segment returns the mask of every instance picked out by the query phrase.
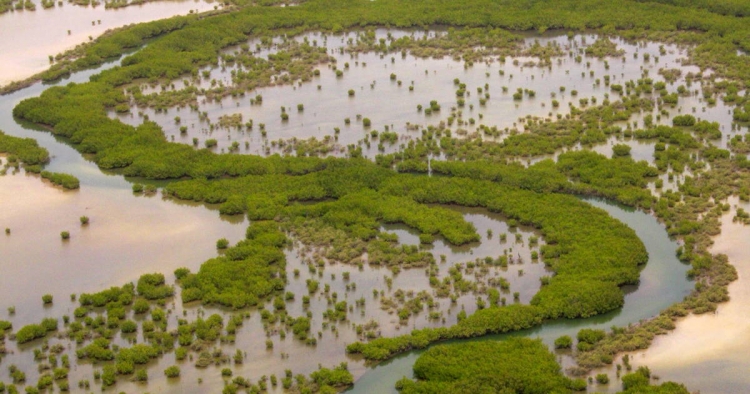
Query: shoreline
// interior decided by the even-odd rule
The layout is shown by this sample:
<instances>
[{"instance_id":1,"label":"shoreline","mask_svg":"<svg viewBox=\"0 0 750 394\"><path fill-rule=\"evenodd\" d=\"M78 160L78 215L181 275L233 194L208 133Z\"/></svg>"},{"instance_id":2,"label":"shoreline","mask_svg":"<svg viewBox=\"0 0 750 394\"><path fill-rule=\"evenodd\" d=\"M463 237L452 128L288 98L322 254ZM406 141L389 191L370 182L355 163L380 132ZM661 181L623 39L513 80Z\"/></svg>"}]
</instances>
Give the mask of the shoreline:
<instances>
[{"instance_id":1,"label":"shoreline","mask_svg":"<svg viewBox=\"0 0 750 394\"><path fill-rule=\"evenodd\" d=\"M25 36L21 39L5 45L0 44L0 52L5 53L10 60L1 65L0 95L5 95L22 89L42 80L40 76L54 64L75 59L80 56L81 51L105 37L139 23L146 23L178 16L191 14L202 15L213 12L216 4L203 0L183 0L179 1L150 1L143 4L113 9L70 6L22 14L18 13L0 15L0 34L15 31L33 30L33 26L52 24L48 30ZM51 56L56 59L54 63L48 61ZM58 35L54 40L50 40L50 35Z\"/></svg>"}]
</instances>

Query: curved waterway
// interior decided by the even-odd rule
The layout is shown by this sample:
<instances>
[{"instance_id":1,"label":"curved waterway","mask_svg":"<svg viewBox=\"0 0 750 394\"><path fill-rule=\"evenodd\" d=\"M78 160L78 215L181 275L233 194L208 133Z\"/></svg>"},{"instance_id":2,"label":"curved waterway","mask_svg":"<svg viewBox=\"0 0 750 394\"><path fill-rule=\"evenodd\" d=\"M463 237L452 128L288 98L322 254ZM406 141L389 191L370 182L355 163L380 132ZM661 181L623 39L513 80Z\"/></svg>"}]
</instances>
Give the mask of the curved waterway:
<instances>
[{"instance_id":1,"label":"curved waterway","mask_svg":"<svg viewBox=\"0 0 750 394\"><path fill-rule=\"evenodd\" d=\"M46 86L38 84L0 99L0 129L10 135L33 138L50 151L52 158L47 170L70 173L81 179L81 191L66 192L23 174L0 177L0 227L12 228L12 234L0 238L0 297L4 306L17 306L17 313L12 319L16 327L38 321L44 316L57 317L69 313L75 305L65 300L70 293L95 291L134 280L142 273L161 272L168 274L178 267L185 266L195 270L201 262L216 255L213 240L226 236L232 243L243 237L247 221L228 218L217 219L218 213L203 206L161 201L159 197L134 197L130 190L131 184L120 175L104 173L62 140L28 125L19 125L11 116L12 108L22 99L38 95ZM511 334L484 337L474 340L500 340L510 335L540 338L550 345L560 335L574 335L580 328L621 326L654 316L661 310L682 299L693 287L686 277L687 266L675 259L677 243L669 239L664 229L653 216L596 200L586 200L633 228L646 246L650 260L642 271L640 285L626 288L625 306L620 310L588 319L552 321L536 328ZM411 376L412 366L420 352L415 350L366 370L359 360L350 359L350 368L359 378L350 392L372 393L395 392L394 383L403 376ZM342 340L325 339L315 348L309 348L303 357L296 360L312 370L319 363L330 366L329 357L340 357L343 352ZM182 381L178 386L166 385L155 376L148 388L158 391L200 391L193 379ZM61 83L86 81L90 75L112 66L117 62L89 71L78 73ZM44 309L39 298L47 292L55 295L55 306ZM212 374L205 374L205 386L222 383ZM84 215L91 217L91 225L81 228L77 218ZM71 242L60 242L59 233L64 230L71 231ZM481 213L463 212L465 217L476 216L472 222L482 220ZM387 230L397 232L400 238L410 237L405 231L396 228ZM267 363L279 368L283 365L269 356ZM159 362L161 368L173 360L170 355ZM561 353L563 365L570 365L571 359ZM498 226L496 218L487 218L488 225ZM262 343L252 333L254 346Z\"/></svg>"},{"instance_id":2,"label":"curved waterway","mask_svg":"<svg viewBox=\"0 0 750 394\"><path fill-rule=\"evenodd\" d=\"M655 316L663 309L683 299L691 290L693 285L687 278L686 273L689 267L679 261L674 254L679 244L669 238L663 227L653 216L603 201L587 199L589 203L606 211L611 215L634 229L646 247L649 254L649 261L641 273L640 285L626 288L625 304L623 308L606 314L585 319L551 321L537 328L505 334L482 337L468 341L500 340L513 336L521 336L541 339L551 346L556 338L563 335L575 336L580 329L587 328L607 329L612 326L624 326ZM355 393L395 393L395 382L405 376L413 378L412 366L423 350L418 350L403 354L387 362L379 364L365 373L348 392ZM572 362L569 357L562 357L563 367Z\"/></svg>"}]
</instances>

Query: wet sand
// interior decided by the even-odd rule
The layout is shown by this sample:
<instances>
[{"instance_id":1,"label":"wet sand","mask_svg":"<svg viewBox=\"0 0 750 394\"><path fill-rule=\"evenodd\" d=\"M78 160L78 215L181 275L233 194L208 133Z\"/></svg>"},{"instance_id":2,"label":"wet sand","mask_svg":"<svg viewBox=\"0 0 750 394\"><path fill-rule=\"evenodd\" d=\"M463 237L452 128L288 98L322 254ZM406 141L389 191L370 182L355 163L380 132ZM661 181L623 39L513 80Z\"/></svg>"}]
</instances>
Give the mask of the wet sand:
<instances>
[{"instance_id":1,"label":"wet sand","mask_svg":"<svg viewBox=\"0 0 750 394\"><path fill-rule=\"evenodd\" d=\"M667 335L657 337L651 347L644 352L636 354L633 358L633 365L646 365L663 380L674 380L685 384L691 391L699 390L703 393L735 393L746 392L750 384L750 358L746 355L750 354L750 282L750 250L747 246L750 239L750 226L731 222L735 212L733 208L722 220L721 234L715 238L715 244L710 250L714 253L722 253L727 255L731 264L737 268L739 279L729 285L730 301L719 305L716 314L692 315L679 321L675 330ZM730 200L733 207L739 202L734 198ZM748 204L742 202L741 206L748 210Z\"/></svg>"}]
</instances>

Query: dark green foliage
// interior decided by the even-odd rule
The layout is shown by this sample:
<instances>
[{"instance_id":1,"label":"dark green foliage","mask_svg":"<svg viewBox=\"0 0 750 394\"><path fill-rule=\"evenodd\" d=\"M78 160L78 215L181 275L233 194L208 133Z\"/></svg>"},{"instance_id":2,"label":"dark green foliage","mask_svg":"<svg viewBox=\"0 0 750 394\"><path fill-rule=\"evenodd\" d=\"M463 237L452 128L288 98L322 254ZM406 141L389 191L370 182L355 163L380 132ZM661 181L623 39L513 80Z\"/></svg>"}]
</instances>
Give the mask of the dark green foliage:
<instances>
[{"instance_id":1,"label":"dark green foliage","mask_svg":"<svg viewBox=\"0 0 750 394\"><path fill-rule=\"evenodd\" d=\"M183 268L179 268L174 271L174 274L177 280L181 280L182 279L190 273L189 269L182 267Z\"/></svg>"},{"instance_id":2,"label":"dark green foliage","mask_svg":"<svg viewBox=\"0 0 750 394\"><path fill-rule=\"evenodd\" d=\"M115 384L117 380L117 368L113 365L106 365L102 368L101 377L102 385L106 388Z\"/></svg>"},{"instance_id":3,"label":"dark green foliage","mask_svg":"<svg viewBox=\"0 0 750 394\"><path fill-rule=\"evenodd\" d=\"M66 189L78 189L80 185L78 178L68 174L61 173L57 173L46 171L42 171L41 174L42 178L46 179L57 185L61 186Z\"/></svg>"},{"instance_id":4,"label":"dark green foliage","mask_svg":"<svg viewBox=\"0 0 750 394\"><path fill-rule=\"evenodd\" d=\"M118 363L122 363L139 365L143 365L154 359L160 355L160 348L156 345L153 346L149 345L139 344L129 348L122 348L117 352L116 360Z\"/></svg>"},{"instance_id":5,"label":"dark green foliage","mask_svg":"<svg viewBox=\"0 0 750 394\"><path fill-rule=\"evenodd\" d=\"M577 340L580 342L584 342L590 344L594 344L598 342L603 339L606 335L603 330L591 329L581 329L577 335Z\"/></svg>"},{"instance_id":6,"label":"dark green foliage","mask_svg":"<svg viewBox=\"0 0 750 394\"><path fill-rule=\"evenodd\" d=\"M115 359L115 353L110 348L110 342L104 338L97 338L90 344L76 350L76 354L79 359L89 359L99 361L109 361Z\"/></svg>"},{"instance_id":7,"label":"dark green foliage","mask_svg":"<svg viewBox=\"0 0 750 394\"><path fill-rule=\"evenodd\" d=\"M311 327L310 323L310 319L306 317L300 317L293 320L292 326L292 330L294 334L298 339L303 340L307 339Z\"/></svg>"},{"instance_id":8,"label":"dark green foliage","mask_svg":"<svg viewBox=\"0 0 750 394\"><path fill-rule=\"evenodd\" d=\"M482 392L513 393L565 393L571 391L572 381L563 375L555 358L541 341L522 338L514 338L498 342L490 341L434 346L421 355L414 364L414 374L418 381L403 379L396 384L401 393L478 393Z\"/></svg>"},{"instance_id":9,"label":"dark green foliage","mask_svg":"<svg viewBox=\"0 0 750 394\"><path fill-rule=\"evenodd\" d=\"M146 313L150 309L150 305L149 302L144 299L138 299L134 302L133 307L133 311L137 314L141 314Z\"/></svg>"},{"instance_id":10,"label":"dark green foliage","mask_svg":"<svg viewBox=\"0 0 750 394\"><path fill-rule=\"evenodd\" d=\"M138 327L137 323L131 320L126 320L121 323L120 328L121 332L126 334L130 333L134 333L137 331L137 327Z\"/></svg>"},{"instance_id":11,"label":"dark green foliage","mask_svg":"<svg viewBox=\"0 0 750 394\"><path fill-rule=\"evenodd\" d=\"M217 249L224 250L222 249L227 249L228 245L229 247L229 242L226 238L222 238L218 240L217 239L216 245Z\"/></svg>"}]
</instances>

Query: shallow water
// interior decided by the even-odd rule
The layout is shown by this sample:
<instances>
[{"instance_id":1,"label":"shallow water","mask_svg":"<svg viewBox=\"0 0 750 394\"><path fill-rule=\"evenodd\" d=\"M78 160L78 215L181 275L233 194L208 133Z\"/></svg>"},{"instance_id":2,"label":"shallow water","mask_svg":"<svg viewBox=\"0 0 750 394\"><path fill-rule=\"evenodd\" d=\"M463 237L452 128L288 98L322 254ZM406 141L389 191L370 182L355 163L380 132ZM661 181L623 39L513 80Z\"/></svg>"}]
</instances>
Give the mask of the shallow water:
<instances>
[{"instance_id":1,"label":"shallow water","mask_svg":"<svg viewBox=\"0 0 750 394\"><path fill-rule=\"evenodd\" d=\"M676 329L665 336L658 336L647 350L631 354L631 362L635 367L645 365L662 380L671 380L683 383L691 390L698 390L704 393L737 393L747 391L748 383L747 371L750 366L750 359L746 356L750 350L750 320L746 317L750 316L750 251L745 246L750 236L750 226L732 222L734 209L722 217L721 234L715 238L715 243L710 250L714 253L723 253L729 257L729 261L737 270L739 279L728 286L730 301L719 306L715 314L691 315L678 321ZM730 202L747 210L749 203L739 203L734 197Z\"/></svg>"},{"instance_id":2,"label":"shallow water","mask_svg":"<svg viewBox=\"0 0 750 394\"><path fill-rule=\"evenodd\" d=\"M134 23L146 22L194 12L201 12L213 9L215 4L200 0L172 0L153 2L116 9L105 9L103 3L97 7L87 7L77 6L65 1L49 9L43 9L40 2L34 1L37 7L35 11L20 11L10 12L0 15L0 37L13 39L0 39L0 51L3 55L3 60L0 64L0 86L29 77L47 69L50 64L48 57L56 55L81 43L89 41L90 37L96 37L108 30Z\"/></svg>"},{"instance_id":3,"label":"shallow water","mask_svg":"<svg viewBox=\"0 0 750 394\"><path fill-rule=\"evenodd\" d=\"M2 238L0 293L2 319L7 305L16 305L18 311L12 319L16 327L49 316L69 315L76 305L68 299L69 294L97 290L134 280L143 273L162 272L169 278L177 266L196 268L206 259L216 255L214 240L225 237L234 242L242 238L247 221L217 218L219 212L157 197L134 197L130 191L130 183L117 174L105 174L70 147L48 133L18 126L8 114L20 99L38 94L43 87L37 85L0 99L0 129L12 135L37 138L54 156L47 169L72 173L81 179L81 190L67 193L24 174L0 177L0 202L13 208L0 210L0 227L11 227L12 235ZM583 97L597 97L600 102L609 89L594 85L591 76L580 77L581 66L566 56L550 70L491 63L467 68L449 59L383 58L373 54L362 54L355 61L345 56L338 61L353 64L342 79L337 79L331 70L323 69L319 80L296 87L287 86L258 89L265 99L262 106L249 106L248 99L224 99L221 104L201 105L214 121L221 115L240 112L257 123L267 122L270 139L332 135L333 127L342 127L339 144L357 143L367 132L354 121L358 113L371 118L375 130L390 125L405 138L415 138L420 134L406 131L405 123L434 124L445 118L455 104L453 78L460 78L472 93L464 110L465 117L485 114L481 123L512 128L519 118L531 113L543 117L549 112L550 94L562 85L580 90L577 98L557 95L564 115L568 103ZM275 333L273 351L265 350L266 334L256 310L238 333L236 345L221 345L230 356L237 347L247 352L247 362L233 369L236 375L257 380L261 375L280 374L288 367L296 373L310 373L321 363L328 367L345 360L356 377L362 375L353 392L391 392L396 379L411 374L411 366L419 352L408 353L372 369L344 354L344 346L358 338L349 323L339 323L324 329L320 313L331 306L320 293L311 300L314 336L321 332L316 348L306 345L288 335L283 341ZM649 264L643 269L640 286L628 288L624 309L590 319L552 322L536 329L513 334L539 337L549 344L559 335L573 335L581 328L623 325L653 316L688 293L693 285L685 279L686 266L675 260L676 245L652 216L595 201L589 201L634 228L649 250ZM309 272L295 249L288 251L288 290L297 295L287 308L292 316L304 315L300 297L306 293L305 279L315 277L351 304L364 296L366 307L353 309L348 318L357 325L376 318L382 335L397 335L413 328L453 324L460 307L471 313L476 307L474 294L463 295L453 307L448 300L437 300L443 320L430 320L426 311L400 326L397 316L381 311L371 289L382 289L388 296L397 289L430 290L424 269L405 270L394 276L385 268L333 265L325 267L322 277ZM515 244L512 233L504 246L498 236L509 231L501 217L477 209L460 209L465 218L475 224L484 242L455 249L438 239L432 249L436 257L444 253L447 262L439 265L442 278L452 264L497 255L512 246L526 263L491 272L511 281L511 290L520 292L520 302L527 302L538 289L544 264L530 262L530 248ZM199 392L223 385L218 366L198 371L189 361L182 363L183 377L177 382L165 380L161 371L176 362L172 353L153 363L148 386L122 381L115 388L126 391ZM164 114L144 111L178 141L189 143L191 137L208 138L209 132L201 132L197 114L185 109ZM233 141L250 141L251 148L241 153L263 153L258 131L248 133L220 130L211 134L224 149ZM639 78L642 64L627 57L625 64L610 60L613 84ZM35 373L31 349L24 348L7 360L26 367L31 381ZM467 107L476 97L473 91L489 82L492 97L486 109ZM203 309L192 305L183 307L178 299L171 307L170 328L184 311L191 320ZM417 235L402 226L386 226L383 230L396 233L402 243L417 244ZM670 47L670 55L644 67L674 67L683 51ZM537 98L514 103L510 95L518 86L537 90ZM441 103L444 112L427 116L416 112L416 104L427 105L433 98ZM650 143L626 142L633 145L633 158L648 160L653 148ZM629 51L658 51L658 44L632 45L617 40L618 45ZM91 367L83 364L71 377L71 384L81 378L91 379ZM187 137L181 137L172 118L182 116L182 125L192 125ZM56 297L52 308L43 308L40 298L47 291ZM291 120L283 124L279 117L279 106L291 107ZM596 78L605 74L603 62L590 58ZM91 224L83 229L77 221L82 214L91 217ZM71 241L61 242L58 232L71 230ZM602 154L611 154L611 142L596 147ZM70 80L85 81L92 71L74 75ZM392 72L405 82L401 87L389 79ZM710 112L727 124L720 107ZM567 38L551 36L539 39L567 42ZM393 277L393 289L389 291L384 277ZM354 98L348 98L347 89L358 88ZM216 308L207 308L207 313L230 313ZM305 105L304 113L296 113L297 102ZM408 92L407 85L414 79L415 92ZM353 125L344 126L343 118L352 117ZM532 230L520 229L525 241ZM374 143L367 156L379 153ZM345 270L353 275L350 281L343 280ZM510 86L508 94L501 93L503 84ZM493 237L487 240L486 229L493 229ZM357 282L357 289L346 289L347 284ZM136 115L123 120L140 123ZM300 278L294 278L293 269L300 269ZM503 335L478 340L498 340ZM50 283L46 287L33 286L37 283ZM561 355L564 365L571 360ZM338 43L338 36L327 40ZM499 76L501 66L507 74Z\"/></svg>"},{"instance_id":4,"label":"shallow water","mask_svg":"<svg viewBox=\"0 0 750 394\"><path fill-rule=\"evenodd\" d=\"M356 34L325 36L317 32L293 38L325 46L338 68L344 70L343 77L337 77L330 66L319 66L320 76L307 83L259 88L242 97L227 97L218 102L208 102L199 95L198 111L178 108L159 113L151 109L141 108L118 118L130 124L141 124L143 114L162 126L169 139L189 145L196 137L201 148L207 138L217 139L217 151L226 151L234 141L240 143L239 153L260 154L276 153L282 151L270 145L271 141L330 137L337 140L332 155L343 155L348 144L359 144L373 130L382 131L386 128L399 134L398 142L379 151L377 140L373 138L369 147L363 145L363 153L368 157L397 150L399 145L419 137L421 128L414 129L408 125L435 125L447 119L453 107L463 113L464 125L451 127L473 133L481 124L519 130L523 129L523 118L529 115L543 119L567 115L571 104L580 107L580 99L589 99L589 105L602 102L607 96L614 102L619 96L604 84L604 75L610 75L612 84L621 84L647 76L657 81L664 80L657 72L659 68L682 68L682 78L667 88L672 92L682 83L687 72L698 72L698 68L681 65L686 50L672 45L665 45L666 54L660 56L659 43L629 43L622 40L613 40L626 54L621 58L605 58L583 57L583 61L577 63L574 56L596 40L596 35L576 36L572 39L557 35L527 38L524 45L554 43L565 50L565 55L554 59L550 68L524 66L527 57L506 58L503 63L496 58L468 67L452 59L417 58L411 55L366 53L352 54L341 51ZM242 114L243 123L252 120L256 127L250 131L214 127L199 117L203 111L215 126L222 115ZM212 81L232 85L231 74L238 66L228 65L205 69L211 76L190 84L209 89ZM720 104L696 115L711 120L721 120L723 129L732 127L725 116L727 108ZM696 106L700 111L699 97L683 97L677 109L667 109L671 116L663 116L662 123L671 123L672 116ZM652 161L653 150L648 143L624 141L632 146L634 159ZM467 85L466 106L457 107L455 78ZM144 93L184 88L183 79L162 86L145 87ZM424 34L400 30L381 30L375 34L381 38ZM442 107L441 112L428 115L417 110L418 104L426 108L433 99ZM535 97L513 100L512 94L519 88L536 91ZM249 105L250 97L263 96L263 105ZM596 149L604 154L611 155L610 143ZM266 57L275 50L263 48L255 56ZM258 129L260 122L266 125L267 137L262 137ZM365 117L373 121L370 128L364 127L359 119ZM486 93L491 94L486 106L480 105L479 100ZM287 108L289 120L281 120L281 107ZM641 123L643 114L635 114L631 121ZM559 101L560 108L552 108L552 98ZM255 48L259 41L251 40L248 48ZM652 60L645 62L642 58L648 52ZM304 104L304 111L297 112L297 104ZM187 126L187 133L180 134L180 126ZM352 119L350 125L345 124L344 118ZM354 96L349 96L348 89L355 90ZM337 137L334 127L342 130ZM634 53L641 56L633 61ZM395 73L397 80L389 78ZM180 116L179 124L173 120Z\"/></svg>"}]
</instances>

